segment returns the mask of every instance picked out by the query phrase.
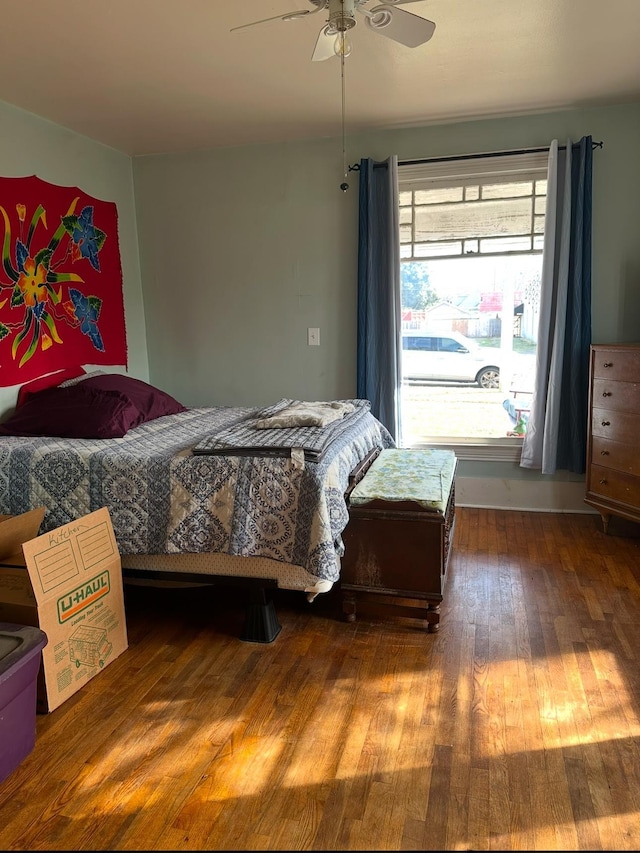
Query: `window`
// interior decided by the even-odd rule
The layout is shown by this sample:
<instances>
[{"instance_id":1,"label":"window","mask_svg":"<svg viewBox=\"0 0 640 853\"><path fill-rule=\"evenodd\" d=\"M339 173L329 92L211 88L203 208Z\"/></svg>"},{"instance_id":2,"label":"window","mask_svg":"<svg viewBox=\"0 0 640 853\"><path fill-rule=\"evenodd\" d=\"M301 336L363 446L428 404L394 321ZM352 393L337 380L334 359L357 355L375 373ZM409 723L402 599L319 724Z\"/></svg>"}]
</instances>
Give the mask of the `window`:
<instances>
[{"instance_id":1,"label":"window","mask_svg":"<svg viewBox=\"0 0 640 853\"><path fill-rule=\"evenodd\" d=\"M401 443L406 447L437 443L454 447L461 456L480 458L517 458L526 426L534 380L547 182L547 150L535 153L484 155L467 158L451 158L399 165L399 224L401 253L402 341Z\"/></svg>"}]
</instances>

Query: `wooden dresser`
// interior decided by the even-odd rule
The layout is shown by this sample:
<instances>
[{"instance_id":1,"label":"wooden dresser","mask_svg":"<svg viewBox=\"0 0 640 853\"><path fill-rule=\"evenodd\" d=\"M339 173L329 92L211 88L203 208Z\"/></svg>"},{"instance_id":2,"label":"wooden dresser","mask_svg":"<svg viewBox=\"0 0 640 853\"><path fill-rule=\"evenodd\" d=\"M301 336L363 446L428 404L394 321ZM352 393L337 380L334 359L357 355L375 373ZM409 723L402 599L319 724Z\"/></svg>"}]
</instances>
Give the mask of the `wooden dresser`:
<instances>
[{"instance_id":1,"label":"wooden dresser","mask_svg":"<svg viewBox=\"0 0 640 853\"><path fill-rule=\"evenodd\" d=\"M586 503L596 508L602 516L603 528L607 533L610 516L615 515L640 523L640 344L620 344L616 345L591 345L590 357L589 416L586 469Z\"/></svg>"}]
</instances>

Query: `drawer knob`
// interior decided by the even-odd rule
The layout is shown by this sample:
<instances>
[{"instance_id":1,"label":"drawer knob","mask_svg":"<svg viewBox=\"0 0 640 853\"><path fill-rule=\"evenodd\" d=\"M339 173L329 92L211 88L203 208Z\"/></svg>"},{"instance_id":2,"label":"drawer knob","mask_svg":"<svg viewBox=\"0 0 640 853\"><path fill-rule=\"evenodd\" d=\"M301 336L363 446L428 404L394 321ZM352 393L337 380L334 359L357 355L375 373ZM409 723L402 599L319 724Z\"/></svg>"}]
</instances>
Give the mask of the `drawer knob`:
<instances>
[{"instance_id":1,"label":"drawer knob","mask_svg":"<svg viewBox=\"0 0 640 853\"><path fill-rule=\"evenodd\" d=\"M604 368L608 368L614 365L613 364L612 362L604 362L603 366Z\"/></svg>"},{"instance_id":2,"label":"drawer knob","mask_svg":"<svg viewBox=\"0 0 640 853\"><path fill-rule=\"evenodd\" d=\"M602 426L608 426L610 425L610 421L603 420L602 422Z\"/></svg>"},{"instance_id":3,"label":"drawer knob","mask_svg":"<svg viewBox=\"0 0 640 853\"><path fill-rule=\"evenodd\" d=\"M604 449L600 451L602 456L606 456L609 455L609 451Z\"/></svg>"},{"instance_id":4,"label":"drawer knob","mask_svg":"<svg viewBox=\"0 0 640 853\"><path fill-rule=\"evenodd\" d=\"M604 391L602 395L604 397L608 397L612 395L612 392Z\"/></svg>"},{"instance_id":5,"label":"drawer knob","mask_svg":"<svg viewBox=\"0 0 640 853\"><path fill-rule=\"evenodd\" d=\"M600 479L599 482L601 485L605 485L607 483L606 479L602 478L604 479Z\"/></svg>"}]
</instances>

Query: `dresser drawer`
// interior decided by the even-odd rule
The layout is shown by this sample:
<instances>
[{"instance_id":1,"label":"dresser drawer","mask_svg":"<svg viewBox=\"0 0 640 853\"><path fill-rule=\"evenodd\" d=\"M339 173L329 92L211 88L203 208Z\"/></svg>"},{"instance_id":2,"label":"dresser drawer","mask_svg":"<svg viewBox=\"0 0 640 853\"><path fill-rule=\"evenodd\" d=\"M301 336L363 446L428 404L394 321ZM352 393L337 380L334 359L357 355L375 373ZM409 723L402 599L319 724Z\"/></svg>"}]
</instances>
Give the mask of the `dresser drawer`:
<instances>
[{"instance_id":1,"label":"dresser drawer","mask_svg":"<svg viewBox=\"0 0 640 853\"><path fill-rule=\"evenodd\" d=\"M593 437L597 436L608 439L631 444L637 448L640 425L640 414L612 411L607 409L593 408L591 414L591 426Z\"/></svg>"},{"instance_id":2,"label":"dresser drawer","mask_svg":"<svg viewBox=\"0 0 640 853\"><path fill-rule=\"evenodd\" d=\"M590 469L589 476L588 492L615 501L637 507L640 503L640 477L631 475L593 464Z\"/></svg>"},{"instance_id":3,"label":"dresser drawer","mask_svg":"<svg viewBox=\"0 0 640 853\"><path fill-rule=\"evenodd\" d=\"M622 381L607 379L593 379L593 407L600 407L616 411L635 412L640 412L640 382L635 383Z\"/></svg>"},{"instance_id":4,"label":"dresser drawer","mask_svg":"<svg viewBox=\"0 0 640 853\"><path fill-rule=\"evenodd\" d=\"M592 464L640 476L640 456L638 452L637 443L627 444L594 436L592 440L591 457Z\"/></svg>"},{"instance_id":5,"label":"dresser drawer","mask_svg":"<svg viewBox=\"0 0 640 853\"><path fill-rule=\"evenodd\" d=\"M592 376L596 379L603 378L624 381L636 381L640 375L640 347L623 349L594 347L592 353Z\"/></svg>"}]
</instances>

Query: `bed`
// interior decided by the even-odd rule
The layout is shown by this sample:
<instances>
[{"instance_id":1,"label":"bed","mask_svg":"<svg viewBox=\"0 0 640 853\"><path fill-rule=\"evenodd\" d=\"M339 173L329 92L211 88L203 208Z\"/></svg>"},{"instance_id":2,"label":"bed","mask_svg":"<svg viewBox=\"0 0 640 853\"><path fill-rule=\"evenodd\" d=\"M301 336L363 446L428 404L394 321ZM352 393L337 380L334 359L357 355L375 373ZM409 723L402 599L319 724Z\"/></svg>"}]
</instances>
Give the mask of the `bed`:
<instances>
[{"instance_id":1,"label":"bed","mask_svg":"<svg viewBox=\"0 0 640 853\"><path fill-rule=\"evenodd\" d=\"M159 390L128 377L100 374L34 393L0 427L0 513L19 514L40 505L46 507L42 533L104 506L109 509L126 578L188 582L243 583L251 592L242 639L270 642L280 629L266 591L270 586L303 591L310 601L333 586L339 578L343 544L341 534L349 518L344 494L355 476L359 477L381 449L395 446L390 434L372 414L367 400L345 400L314 404L343 411L323 426L270 424L302 402L282 399L270 407L184 407L168 396L169 406L147 405L147 417L124 415L124 425L116 418L116 434L103 437L105 418L100 419L102 400L94 396L96 388L106 394L113 409L122 403L121 388L154 394ZM39 429L63 435L14 434L37 431L24 411L34 404L40 411ZM57 429L57 412L65 424ZM137 410L146 406L136 398Z\"/></svg>"}]
</instances>

